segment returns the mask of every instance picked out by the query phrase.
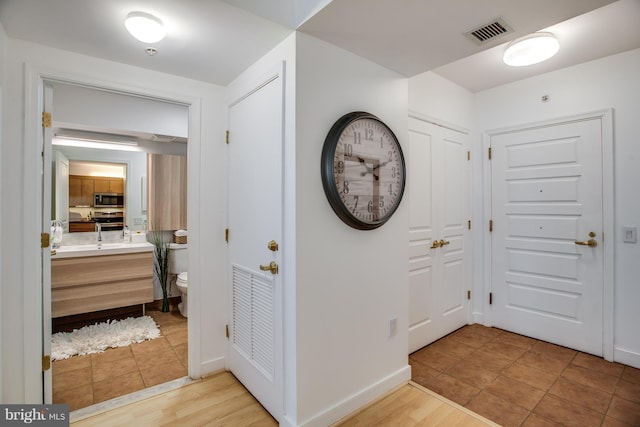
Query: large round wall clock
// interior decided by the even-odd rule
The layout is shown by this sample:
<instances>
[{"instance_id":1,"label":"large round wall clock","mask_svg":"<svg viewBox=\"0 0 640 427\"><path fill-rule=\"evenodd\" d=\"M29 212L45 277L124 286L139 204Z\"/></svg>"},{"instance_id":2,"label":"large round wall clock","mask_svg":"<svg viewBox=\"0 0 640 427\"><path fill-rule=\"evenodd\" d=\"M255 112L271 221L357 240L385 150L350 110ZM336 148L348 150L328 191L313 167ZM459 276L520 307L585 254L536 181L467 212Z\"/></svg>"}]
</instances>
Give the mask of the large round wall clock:
<instances>
[{"instance_id":1,"label":"large round wall clock","mask_svg":"<svg viewBox=\"0 0 640 427\"><path fill-rule=\"evenodd\" d=\"M331 206L339 218L348 225L359 230L369 230L377 228L387 222L396 210L403 195L405 184L405 164L403 154L398 140L389 127L374 115L364 112L353 112L345 115L336 121L328 133L324 143L321 159L321 172L324 191Z\"/></svg>"}]
</instances>

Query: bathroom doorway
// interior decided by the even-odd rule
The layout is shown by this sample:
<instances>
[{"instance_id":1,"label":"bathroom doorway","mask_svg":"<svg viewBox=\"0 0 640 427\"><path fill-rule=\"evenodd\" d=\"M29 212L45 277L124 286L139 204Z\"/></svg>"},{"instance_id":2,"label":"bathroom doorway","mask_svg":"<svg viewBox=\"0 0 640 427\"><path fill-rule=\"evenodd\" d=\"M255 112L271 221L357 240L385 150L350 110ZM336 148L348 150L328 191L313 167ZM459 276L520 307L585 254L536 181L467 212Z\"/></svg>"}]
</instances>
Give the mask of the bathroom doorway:
<instances>
[{"instance_id":1,"label":"bathroom doorway","mask_svg":"<svg viewBox=\"0 0 640 427\"><path fill-rule=\"evenodd\" d=\"M124 243L125 231L129 232L128 239L135 235L145 235L147 228L147 153L168 153L167 156L181 155L187 157L187 138L177 137L177 141L152 141L154 136L136 132L124 132L120 129L95 128L68 120L56 121L56 105L54 100L51 139L45 138L45 149L52 153L65 153L62 157L67 159L68 178L82 181L88 188L92 182L92 191L83 188L86 200L68 193L61 206L57 206L58 189L56 183L45 185L43 201L50 200L50 205L42 208L51 213L51 219L56 219L62 210L67 211L65 232L59 245L67 246L93 245L98 231L86 229L106 217L99 236L103 245ZM162 292L154 288L151 299L146 303L94 311L89 309L82 313L59 316L51 312L44 320L52 321L49 331L44 327L44 338L59 332L65 333L97 325L90 340L97 340L101 330L124 319L150 318L158 328L158 337L86 355L80 354L53 361L48 381L45 371L44 394L46 403L66 403L74 411L174 380L184 379L189 374L188 321L179 311L180 293L175 286L176 278L170 277L168 293L170 311L162 312ZM122 178L112 175L101 177L90 172L75 173L73 167L74 162L97 170L99 165L120 166L124 171ZM58 129L81 132L83 136L73 140L88 143L108 143L110 147L98 147L57 144L65 135L55 135ZM111 204L100 205L92 199L99 194L118 195ZM130 144L120 144L116 141L99 141L106 138L136 140L136 150L131 150ZM52 93L55 101L56 89L68 87L63 83L55 82ZM167 240L171 238L173 229L163 232ZM114 224L114 217L123 219L121 226ZM188 114L185 118L184 128L188 127ZM83 87L87 90L103 90Z\"/></svg>"}]
</instances>

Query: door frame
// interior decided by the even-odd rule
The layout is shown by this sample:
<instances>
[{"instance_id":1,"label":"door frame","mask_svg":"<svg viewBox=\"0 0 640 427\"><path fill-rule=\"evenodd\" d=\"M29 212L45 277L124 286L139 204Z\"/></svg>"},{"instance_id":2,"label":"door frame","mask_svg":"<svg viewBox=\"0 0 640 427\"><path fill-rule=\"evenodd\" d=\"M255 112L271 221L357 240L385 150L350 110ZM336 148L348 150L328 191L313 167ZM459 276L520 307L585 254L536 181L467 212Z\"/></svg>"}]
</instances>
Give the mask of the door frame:
<instances>
[{"instance_id":1,"label":"door frame","mask_svg":"<svg viewBox=\"0 0 640 427\"><path fill-rule=\"evenodd\" d=\"M615 245L614 202L614 166L613 109L609 108L590 112L546 120L482 131L483 183L483 230L482 234L484 256L482 285L483 289L482 308L485 325L492 326L492 314L489 302L489 293L492 289L492 264L491 241L492 237L488 225L491 218L491 197L492 191L491 164L487 154L489 149L492 136L509 132L559 125L564 123L597 119L601 119L602 129L602 156L603 220L603 302L603 356L605 360L613 361L614 355L614 249Z\"/></svg>"},{"instance_id":2,"label":"door frame","mask_svg":"<svg viewBox=\"0 0 640 427\"><path fill-rule=\"evenodd\" d=\"M186 105L189 109L188 127L189 139L187 158L198 159L201 145L201 99L193 96L170 93L147 87L140 87L118 82L100 80L85 74L77 74L26 62L23 69L24 83L23 176L24 194L31 196L22 198L23 226L22 224L23 245L22 260L38 260L35 264L24 261L22 266L23 286L23 315L24 381L24 401L43 403L46 394L42 366L44 330L43 295L45 282L42 257L51 258L46 250L40 249L40 236L42 225L42 203L43 191L41 174L43 141L42 122L44 81L77 85ZM188 189L189 223L193 232L189 242L189 253L200 253L200 227L198 217L200 211L199 190L200 162L191 161L188 172ZM200 333L201 325L197 322L188 322L188 375L192 378L199 378L202 374ZM190 292L191 298L200 302L200 261L198 257L191 257L189 270L192 277ZM190 307L194 319L200 318L201 307L197 304Z\"/></svg>"}]
</instances>

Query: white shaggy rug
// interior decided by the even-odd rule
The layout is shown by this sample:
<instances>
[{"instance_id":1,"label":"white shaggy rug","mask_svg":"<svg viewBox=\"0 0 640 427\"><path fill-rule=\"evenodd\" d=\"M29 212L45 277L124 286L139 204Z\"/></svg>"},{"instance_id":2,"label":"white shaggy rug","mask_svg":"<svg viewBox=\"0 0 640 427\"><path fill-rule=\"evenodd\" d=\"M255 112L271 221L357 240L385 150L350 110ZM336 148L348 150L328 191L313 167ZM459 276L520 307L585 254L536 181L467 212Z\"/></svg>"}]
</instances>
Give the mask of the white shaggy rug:
<instances>
[{"instance_id":1,"label":"white shaggy rug","mask_svg":"<svg viewBox=\"0 0 640 427\"><path fill-rule=\"evenodd\" d=\"M63 360L75 355L83 355L101 352L108 348L121 347L160 337L160 332L154 320L148 316L134 318L130 317L122 320L109 321L84 327L80 329L76 329L72 332L60 332L52 335L52 360Z\"/></svg>"}]
</instances>

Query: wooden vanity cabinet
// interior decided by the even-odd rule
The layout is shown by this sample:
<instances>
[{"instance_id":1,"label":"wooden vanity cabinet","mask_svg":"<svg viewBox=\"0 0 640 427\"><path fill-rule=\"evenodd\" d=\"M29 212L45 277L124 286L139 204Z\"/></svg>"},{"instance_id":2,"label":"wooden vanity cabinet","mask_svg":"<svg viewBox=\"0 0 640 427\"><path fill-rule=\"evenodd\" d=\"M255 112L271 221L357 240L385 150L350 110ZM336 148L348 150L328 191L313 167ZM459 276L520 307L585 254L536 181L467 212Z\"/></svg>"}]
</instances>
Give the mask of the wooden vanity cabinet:
<instances>
[{"instance_id":1,"label":"wooden vanity cabinet","mask_svg":"<svg viewBox=\"0 0 640 427\"><path fill-rule=\"evenodd\" d=\"M52 308L52 318L147 303L153 301L153 270L152 262L153 252L118 254L54 259L52 258L51 294Z\"/></svg>"}]
</instances>

